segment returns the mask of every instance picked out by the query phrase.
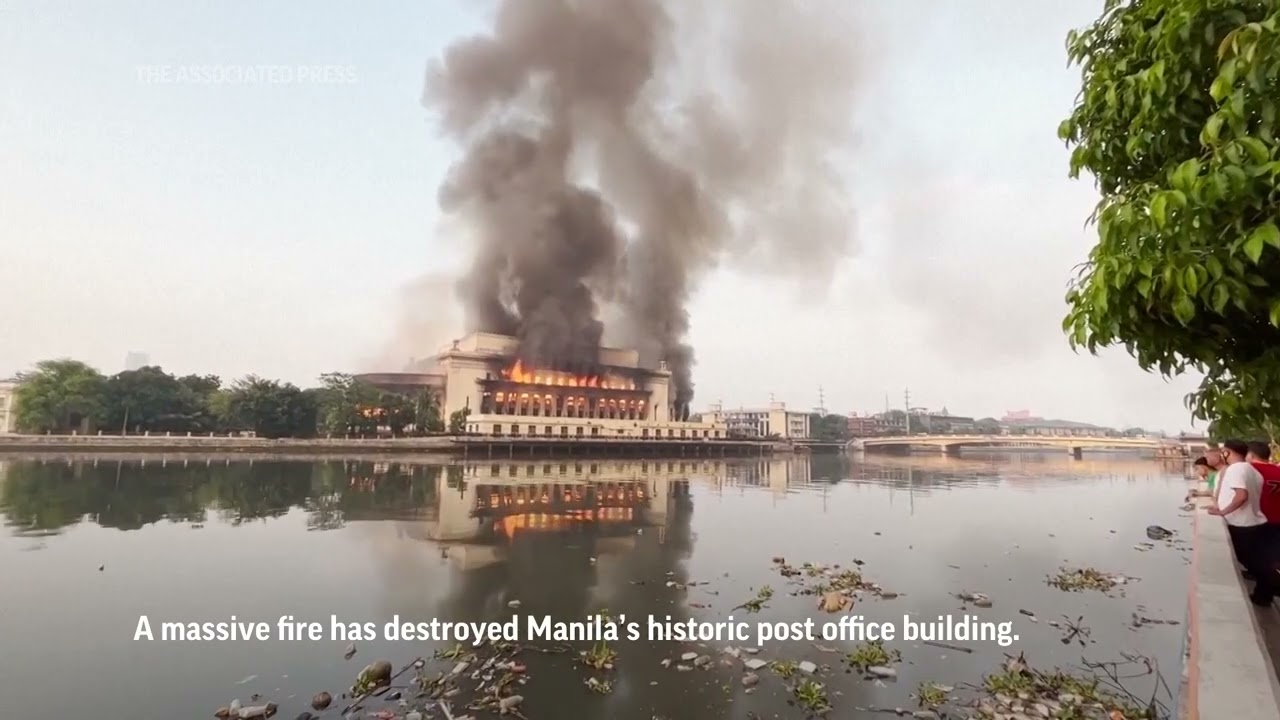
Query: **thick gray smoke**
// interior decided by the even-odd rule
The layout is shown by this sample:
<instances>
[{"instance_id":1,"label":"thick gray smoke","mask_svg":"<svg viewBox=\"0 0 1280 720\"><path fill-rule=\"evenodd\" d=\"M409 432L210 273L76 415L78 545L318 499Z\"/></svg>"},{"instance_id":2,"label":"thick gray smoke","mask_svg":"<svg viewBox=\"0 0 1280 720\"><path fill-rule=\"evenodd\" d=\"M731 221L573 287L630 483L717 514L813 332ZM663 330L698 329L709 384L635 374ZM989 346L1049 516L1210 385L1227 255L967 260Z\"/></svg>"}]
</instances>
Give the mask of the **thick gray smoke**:
<instances>
[{"instance_id":1,"label":"thick gray smoke","mask_svg":"<svg viewBox=\"0 0 1280 720\"><path fill-rule=\"evenodd\" d=\"M700 279L722 259L774 275L788 274L825 288L838 261L856 248L846 182L831 160L852 149L858 41L847 0L501 0L490 33L457 42L428 71L425 101L440 115L442 129L466 150L439 192L442 211L466 218L478 239L470 271L458 283L470 328L519 336L522 356L543 364L595 364L603 332L602 310L621 320L613 331L639 350L646 365L669 362L677 412L686 413L693 392L688 303Z\"/></svg>"}]
</instances>

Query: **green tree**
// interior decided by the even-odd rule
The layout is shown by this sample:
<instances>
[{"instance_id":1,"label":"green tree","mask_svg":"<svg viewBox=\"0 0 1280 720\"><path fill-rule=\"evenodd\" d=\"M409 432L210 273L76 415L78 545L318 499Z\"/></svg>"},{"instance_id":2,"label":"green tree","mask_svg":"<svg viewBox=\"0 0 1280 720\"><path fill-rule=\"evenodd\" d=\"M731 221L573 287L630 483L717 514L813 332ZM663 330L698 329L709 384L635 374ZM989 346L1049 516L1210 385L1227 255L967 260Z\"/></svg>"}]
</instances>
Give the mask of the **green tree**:
<instances>
[{"instance_id":1,"label":"green tree","mask_svg":"<svg viewBox=\"0 0 1280 720\"><path fill-rule=\"evenodd\" d=\"M324 432L337 435L376 433L379 419L373 417L382 399L377 389L344 373L329 373L321 376L319 419L320 429Z\"/></svg>"},{"instance_id":2,"label":"green tree","mask_svg":"<svg viewBox=\"0 0 1280 720\"><path fill-rule=\"evenodd\" d=\"M450 414L450 418L448 430L450 434L458 435L466 433L466 425L467 419L470 414L470 409L465 407Z\"/></svg>"},{"instance_id":3,"label":"green tree","mask_svg":"<svg viewBox=\"0 0 1280 720\"><path fill-rule=\"evenodd\" d=\"M848 429L848 419L844 416L833 414L810 413L810 435L814 440L833 442L842 442L847 440L849 436Z\"/></svg>"},{"instance_id":4,"label":"green tree","mask_svg":"<svg viewBox=\"0 0 1280 720\"><path fill-rule=\"evenodd\" d=\"M150 366L141 369L121 372L108 379L105 386L105 399L102 423L108 430L131 431L176 432L198 431L203 428L207 412L205 399L199 396L180 380L165 372L160 367Z\"/></svg>"},{"instance_id":5,"label":"green tree","mask_svg":"<svg viewBox=\"0 0 1280 720\"><path fill-rule=\"evenodd\" d=\"M1280 436L1274 425L1255 426L1240 418L1225 417L1214 421L1208 427L1208 437L1215 442L1221 442L1231 439L1239 439L1247 441L1263 440L1274 444Z\"/></svg>"},{"instance_id":6,"label":"green tree","mask_svg":"<svg viewBox=\"0 0 1280 720\"><path fill-rule=\"evenodd\" d=\"M316 430L318 391L304 391L291 384L249 376L233 384L224 398L218 401L224 421L230 429L251 430L258 436L267 438L302 437L313 437Z\"/></svg>"},{"instance_id":7,"label":"green tree","mask_svg":"<svg viewBox=\"0 0 1280 720\"><path fill-rule=\"evenodd\" d=\"M429 389L423 391L416 397L414 423L419 433L437 433L444 432L446 428L441 413L441 409L438 396Z\"/></svg>"},{"instance_id":8,"label":"green tree","mask_svg":"<svg viewBox=\"0 0 1280 720\"><path fill-rule=\"evenodd\" d=\"M190 431L203 433L221 430L217 412L214 407L214 402L221 388L221 379L215 375L188 375L178 379L183 405L186 409Z\"/></svg>"},{"instance_id":9,"label":"green tree","mask_svg":"<svg viewBox=\"0 0 1280 720\"><path fill-rule=\"evenodd\" d=\"M1068 58L1082 67L1083 85L1076 108L1058 131L1072 148L1071 176L1087 172L1095 176L1102 198L1092 218L1098 228L1098 243L1068 290L1069 313L1062 324L1073 346L1094 352L1104 346L1123 345L1142 367L1168 376L1188 370L1203 371L1206 380L1187 400L1194 415L1202 419L1228 418L1254 427L1277 421L1280 411L1269 398L1280 398L1280 213L1277 109L1280 104L1280 3L1275 0L1107 0L1102 17L1090 27L1068 34Z\"/></svg>"},{"instance_id":10,"label":"green tree","mask_svg":"<svg viewBox=\"0 0 1280 720\"><path fill-rule=\"evenodd\" d=\"M403 435L406 428L414 423L418 404L405 395L391 392L382 392L379 397L377 412L381 425L388 428L393 435L398 436Z\"/></svg>"},{"instance_id":11,"label":"green tree","mask_svg":"<svg viewBox=\"0 0 1280 720\"><path fill-rule=\"evenodd\" d=\"M20 376L15 396L15 422L20 431L32 433L65 432L84 429L98 421L104 409L104 393L106 380L100 372L84 363L66 358L39 362L34 372Z\"/></svg>"}]
</instances>

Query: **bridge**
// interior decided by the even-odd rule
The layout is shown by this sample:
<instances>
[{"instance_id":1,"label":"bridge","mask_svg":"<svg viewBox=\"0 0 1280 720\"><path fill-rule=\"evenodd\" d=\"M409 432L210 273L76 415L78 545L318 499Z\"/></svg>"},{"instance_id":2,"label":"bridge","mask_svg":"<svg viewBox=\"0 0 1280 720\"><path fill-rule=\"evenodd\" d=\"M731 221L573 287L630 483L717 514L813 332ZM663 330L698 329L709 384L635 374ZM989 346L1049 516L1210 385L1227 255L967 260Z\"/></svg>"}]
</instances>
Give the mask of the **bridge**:
<instances>
[{"instance_id":1,"label":"bridge","mask_svg":"<svg viewBox=\"0 0 1280 720\"><path fill-rule=\"evenodd\" d=\"M913 447L935 447L945 454L957 454L962 447L991 447L1064 448L1077 458L1081 457L1086 449L1117 449L1152 450L1159 457L1188 457L1188 449L1186 445L1177 441L1141 438L1046 436L968 435L916 435L910 436L876 437L851 440L848 447L854 451L864 451L875 448L894 449L907 449Z\"/></svg>"}]
</instances>

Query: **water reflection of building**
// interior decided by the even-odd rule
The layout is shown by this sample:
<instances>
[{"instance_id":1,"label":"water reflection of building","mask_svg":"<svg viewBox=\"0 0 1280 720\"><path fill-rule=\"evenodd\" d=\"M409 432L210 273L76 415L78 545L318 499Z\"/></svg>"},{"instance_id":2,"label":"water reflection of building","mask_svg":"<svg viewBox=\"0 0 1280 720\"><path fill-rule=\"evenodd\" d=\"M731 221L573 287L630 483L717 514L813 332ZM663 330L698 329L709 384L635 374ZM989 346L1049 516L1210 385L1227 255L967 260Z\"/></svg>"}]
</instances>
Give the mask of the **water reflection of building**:
<instances>
[{"instance_id":1,"label":"water reflection of building","mask_svg":"<svg viewBox=\"0 0 1280 720\"><path fill-rule=\"evenodd\" d=\"M673 504L688 495L690 476L714 476L724 471L721 463L714 461L602 461L594 462L501 462L469 465L461 468L461 477L441 488L434 511L427 514L426 539L451 543L450 554L466 566L500 561L504 548L523 534L570 534L591 536L598 552L625 551L643 528L654 528L662 542Z\"/></svg>"},{"instance_id":2,"label":"water reflection of building","mask_svg":"<svg viewBox=\"0 0 1280 720\"><path fill-rule=\"evenodd\" d=\"M778 493L785 493L789 487L803 487L812 484L813 480L811 461L807 456L782 456L740 461L726 466L726 479L729 484L752 487L767 487Z\"/></svg>"}]
</instances>

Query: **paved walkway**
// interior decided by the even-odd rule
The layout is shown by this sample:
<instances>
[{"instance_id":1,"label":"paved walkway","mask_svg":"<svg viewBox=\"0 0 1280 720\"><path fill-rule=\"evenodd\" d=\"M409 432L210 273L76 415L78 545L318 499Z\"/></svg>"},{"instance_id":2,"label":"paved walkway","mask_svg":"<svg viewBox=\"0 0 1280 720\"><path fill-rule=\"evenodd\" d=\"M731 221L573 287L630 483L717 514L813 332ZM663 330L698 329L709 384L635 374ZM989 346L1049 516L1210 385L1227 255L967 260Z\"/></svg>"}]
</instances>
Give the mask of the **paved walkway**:
<instances>
[{"instance_id":1,"label":"paved walkway","mask_svg":"<svg viewBox=\"0 0 1280 720\"><path fill-rule=\"evenodd\" d=\"M1196 535L1190 604L1190 666L1188 670L1188 704L1185 715L1192 720L1275 720L1280 717L1280 681L1275 660L1280 657L1280 615L1275 608L1257 609L1247 598L1248 590L1237 568L1223 521L1204 512L1210 501L1202 499L1197 502Z\"/></svg>"}]
</instances>

